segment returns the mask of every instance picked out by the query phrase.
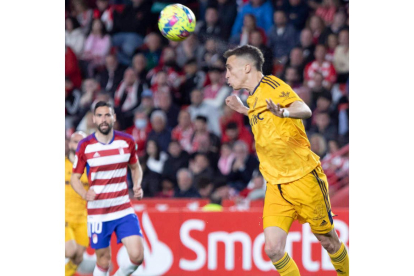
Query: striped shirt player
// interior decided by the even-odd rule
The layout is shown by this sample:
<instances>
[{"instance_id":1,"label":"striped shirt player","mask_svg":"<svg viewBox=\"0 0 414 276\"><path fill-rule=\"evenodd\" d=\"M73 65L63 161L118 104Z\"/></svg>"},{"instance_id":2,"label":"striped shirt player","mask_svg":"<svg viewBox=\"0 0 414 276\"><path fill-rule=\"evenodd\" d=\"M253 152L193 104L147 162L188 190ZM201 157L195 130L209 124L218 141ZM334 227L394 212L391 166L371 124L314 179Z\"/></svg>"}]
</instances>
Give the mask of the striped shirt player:
<instances>
[{"instance_id":1,"label":"striped shirt player","mask_svg":"<svg viewBox=\"0 0 414 276\"><path fill-rule=\"evenodd\" d=\"M127 182L127 168L131 168L131 174L134 186L134 196L140 199L143 195L141 187L142 171L138 161L136 145L132 136L112 129L116 118L113 109L110 105L104 102L98 102L95 107L93 120L97 127L97 131L79 142L73 166L72 186L87 202L87 209L88 233L91 247L95 249L97 257L97 262L93 276L108 275L110 260L110 241L112 233L116 233L118 243L122 242L127 249L130 260L125 266L120 268L115 275L131 275L143 261L143 255L142 234L138 219L132 207L129 197ZM79 185L78 179L86 167L87 174L90 185L88 192Z\"/></svg>"}]
</instances>

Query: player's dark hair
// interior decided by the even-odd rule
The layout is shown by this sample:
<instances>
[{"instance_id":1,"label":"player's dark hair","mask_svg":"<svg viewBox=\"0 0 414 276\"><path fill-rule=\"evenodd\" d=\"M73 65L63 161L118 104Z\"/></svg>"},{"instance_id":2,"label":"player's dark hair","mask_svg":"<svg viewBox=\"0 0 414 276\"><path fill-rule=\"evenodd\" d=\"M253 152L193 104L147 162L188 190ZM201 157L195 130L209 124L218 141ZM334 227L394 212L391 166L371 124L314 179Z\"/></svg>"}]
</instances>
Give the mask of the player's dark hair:
<instances>
[{"instance_id":1,"label":"player's dark hair","mask_svg":"<svg viewBox=\"0 0 414 276\"><path fill-rule=\"evenodd\" d=\"M97 108L105 106L113 110L113 108L111 104L107 102L103 101L98 101L100 102L96 103L94 110L94 115L95 113L97 109Z\"/></svg>"},{"instance_id":2,"label":"player's dark hair","mask_svg":"<svg viewBox=\"0 0 414 276\"><path fill-rule=\"evenodd\" d=\"M243 57L253 60L255 68L259 71L262 72L262 68L265 60L263 54L260 49L254 46L250 45L243 45L227 51L222 55L226 58L229 58L230 56Z\"/></svg>"}]
</instances>

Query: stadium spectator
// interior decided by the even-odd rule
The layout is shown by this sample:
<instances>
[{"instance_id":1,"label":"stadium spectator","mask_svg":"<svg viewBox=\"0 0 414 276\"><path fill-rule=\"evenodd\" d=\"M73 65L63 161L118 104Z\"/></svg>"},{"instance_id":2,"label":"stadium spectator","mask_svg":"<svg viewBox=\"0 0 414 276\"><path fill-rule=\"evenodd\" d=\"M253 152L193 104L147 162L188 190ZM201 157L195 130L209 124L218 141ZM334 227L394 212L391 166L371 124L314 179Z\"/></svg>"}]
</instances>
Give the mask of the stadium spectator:
<instances>
[{"instance_id":1,"label":"stadium spectator","mask_svg":"<svg viewBox=\"0 0 414 276\"><path fill-rule=\"evenodd\" d=\"M162 71L166 72L167 76L167 82L169 86L175 90L181 85L183 73L181 69L178 65L176 61L175 52L174 48L170 47L165 47L162 52L160 60L158 65L148 72L147 77L151 83L155 82L155 77L158 72Z\"/></svg>"},{"instance_id":2,"label":"stadium spectator","mask_svg":"<svg viewBox=\"0 0 414 276\"><path fill-rule=\"evenodd\" d=\"M146 162L147 167L152 171L160 175L161 175L163 171L164 165L168 157L167 153L161 150L156 140L152 140L151 138L147 140L146 147L146 153L145 157L147 161Z\"/></svg>"},{"instance_id":3,"label":"stadium spectator","mask_svg":"<svg viewBox=\"0 0 414 276\"><path fill-rule=\"evenodd\" d=\"M339 32L344 29L348 29L346 23L347 17L345 12L341 10L337 11L334 16L333 22L330 26L326 27L319 39L320 43L326 43L327 38L330 34L334 34L339 35Z\"/></svg>"},{"instance_id":4,"label":"stadium spectator","mask_svg":"<svg viewBox=\"0 0 414 276\"><path fill-rule=\"evenodd\" d=\"M219 40L215 39L217 38L210 37L208 38L207 38L204 44L199 53L198 59L198 63L202 69L206 69L214 65L216 61L220 60L222 51L220 51L220 45Z\"/></svg>"},{"instance_id":5,"label":"stadium spectator","mask_svg":"<svg viewBox=\"0 0 414 276\"><path fill-rule=\"evenodd\" d=\"M287 67L294 67L297 69L299 76L298 82L299 80L302 84L303 82L303 72L306 64L305 63L304 55L303 53L303 49L299 47L296 47L292 49L289 56L289 59L285 67L285 71Z\"/></svg>"},{"instance_id":6,"label":"stadium spectator","mask_svg":"<svg viewBox=\"0 0 414 276\"><path fill-rule=\"evenodd\" d=\"M96 132L96 127L93 121L93 113L92 111L88 111L82 119L76 128L76 131L82 131L89 135L95 132Z\"/></svg>"},{"instance_id":7,"label":"stadium spectator","mask_svg":"<svg viewBox=\"0 0 414 276\"><path fill-rule=\"evenodd\" d=\"M74 87L74 86L72 82L69 78L66 78L65 83L65 112L66 116L65 121L66 129L71 128L73 127L73 123L77 118L79 116L80 106L80 101L82 93L81 91Z\"/></svg>"},{"instance_id":8,"label":"stadium spectator","mask_svg":"<svg viewBox=\"0 0 414 276\"><path fill-rule=\"evenodd\" d=\"M78 62L77 58L75 54L70 47L65 46L65 78L70 79L74 87L79 88L80 88L82 81L81 71Z\"/></svg>"},{"instance_id":9,"label":"stadium spectator","mask_svg":"<svg viewBox=\"0 0 414 276\"><path fill-rule=\"evenodd\" d=\"M124 75L124 72L126 69L123 65L119 63L115 55L111 54L110 54L105 57L105 67L101 72L98 77L100 84L101 87L107 91L111 91L112 97L115 93L115 92L122 80Z\"/></svg>"},{"instance_id":10,"label":"stadium spectator","mask_svg":"<svg viewBox=\"0 0 414 276\"><path fill-rule=\"evenodd\" d=\"M179 169L182 168L188 168L189 164L189 160L190 156L186 151L182 150L182 148L178 140L172 140L169 145L168 150L168 157L164 165L163 171L162 174L163 177L167 177L175 182L176 182L176 175Z\"/></svg>"},{"instance_id":11,"label":"stadium spectator","mask_svg":"<svg viewBox=\"0 0 414 276\"><path fill-rule=\"evenodd\" d=\"M237 34L232 35L229 41L231 45L244 45L248 44L251 38L251 35L253 31L259 31L262 35L263 39L263 43L266 44L267 42L267 38L266 33L264 29L257 26L257 21L254 15L252 14L245 14L243 20L243 25L240 32L236 33Z\"/></svg>"},{"instance_id":12,"label":"stadium spectator","mask_svg":"<svg viewBox=\"0 0 414 276\"><path fill-rule=\"evenodd\" d=\"M228 143L222 143L220 153L220 157L218 161L218 168L221 174L225 176L229 174L232 167L233 161L235 157L234 153L233 153L231 145Z\"/></svg>"},{"instance_id":13,"label":"stadium spectator","mask_svg":"<svg viewBox=\"0 0 414 276\"><path fill-rule=\"evenodd\" d=\"M217 2L218 16L220 20L222 27L222 36L224 40L228 40L230 36L232 27L234 23L235 19L237 15L237 7L236 0L214 0L209 2Z\"/></svg>"},{"instance_id":14,"label":"stadium spectator","mask_svg":"<svg viewBox=\"0 0 414 276\"><path fill-rule=\"evenodd\" d=\"M219 39L223 39L224 38L222 32L222 25L220 21L218 16L218 12L216 7L211 6L206 9L204 21L201 21L198 25L197 23L197 28L196 32L200 42L204 44L207 39L207 38L212 37Z\"/></svg>"},{"instance_id":15,"label":"stadium spectator","mask_svg":"<svg viewBox=\"0 0 414 276\"><path fill-rule=\"evenodd\" d=\"M263 73L264 75L268 75L272 74L273 68L273 56L272 49L271 49L264 44L263 33L258 30L253 30L250 36L249 44L259 48L262 52L264 56L265 60L265 61L262 67L263 69Z\"/></svg>"},{"instance_id":16,"label":"stadium spectator","mask_svg":"<svg viewBox=\"0 0 414 276\"><path fill-rule=\"evenodd\" d=\"M177 173L177 180L178 186L175 191L174 196L176 198L200 198L200 195L195 187L194 188L193 181L193 177L191 171L185 168L181 168Z\"/></svg>"},{"instance_id":17,"label":"stadium spectator","mask_svg":"<svg viewBox=\"0 0 414 276\"><path fill-rule=\"evenodd\" d=\"M208 151L218 153L220 145L220 141L219 137L212 132L208 130L207 123L207 118L199 114L194 121L194 131L193 135L191 139L192 148L192 152L200 151L200 148L207 147Z\"/></svg>"},{"instance_id":18,"label":"stadium spectator","mask_svg":"<svg viewBox=\"0 0 414 276\"><path fill-rule=\"evenodd\" d=\"M232 122L236 122L238 126L239 130L240 129L244 126L244 120L243 115L239 114L241 113L236 112L232 109L226 105L223 108L223 113L221 117L220 118L220 128L223 134L225 135L225 130L228 123Z\"/></svg>"},{"instance_id":19,"label":"stadium spectator","mask_svg":"<svg viewBox=\"0 0 414 276\"><path fill-rule=\"evenodd\" d=\"M185 40L178 45L176 49L176 60L178 65L182 68L188 61L192 59L197 59L201 55L201 51L202 49L200 46L201 43L198 40L197 36L193 33Z\"/></svg>"},{"instance_id":20,"label":"stadium spectator","mask_svg":"<svg viewBox=\"0 0 414 276\"><path fill-rule=\"evenodd\" d=\"M211 105L208 104L203 101L203 91L196 89L191 92L191 105L187 108L190 114L193 121L199 115L206 117L209 131L213 132L216 136L221 136L221 132L219 122L220 110Z\"/></svg>"},{"instance_id":21,"label":"stadium spectator","mask_svg":"<svg viewBox=\"0 0 414 276\"><path fill-rule=\"evenodd\" d=\"M326 141L332 140L336 140L337 139L338 131L337 127L331 122L331 118L328 112L319 112L315 117L315 124L309 131L309 133L317 133L323 135Z\"/></svg>"},{"instance_id":22,"label":"stadium spectator","mask_svg":"<svg viewBox=\"0 0 414 276\"><path fill-rule=\"evenodd\" d=\"M284 64L287 62L290 52L297 43L299 39L298 34L294 27L288 23L286 15L283 11L275 11L274 16L274 24L271 28L268 33L268 46L272 49L274 57L278 59Z\"/></svg>"},{"instance_id":23,"label":"stadium spectator","mask_svg":"<svg viewBox=\"0 0 414 276\"><path fill-rule=\"evenodd\" d=\"M317 133L313 133L315 134L310 135L309 141L310 141L311 150L318 155L322 160L324 156L325 156L327 148L327 143L323 135Z\"/></svg>"},{"instance_id":24,"label":"stadium spectator","mask_svg":"<svg viewBox=\"0 0 414 276\"><path fill-rule=\"evenodd\" d=\"M174 103L172 101L171 93L163 91L159 93L159 106L158 104L159 109L163 110L167 116L167 128L171 130L178 125L178 115L180 111L179 107Z\"/></svg>"},{"instance_id":25,"label":"stadium spectator","mask_svg":"<svg viewBox=\"0 0 414 276\"><path fill-rule=\"evenodd\" d=\"M184 68L185 75L184 80L179 90L180 92L180 96L179 103L184 106L191 104L192 92L195 89L201 89L205 81L205 73L198 70L197 62L196 59L190 59L185 63Z\"/></svg>"},{"instance_id":26,"label":"stadium spectator","mask_svg":"<svg viewBox=\"0 0 414 276\"><path fill-rule=\"evenodd\" d=\"M140 108L141 108L145 111L149 118L150 117L151 117L152 112L154 111L154 107L153 94L151 90L149 89L147 89L143 91L141 95L141 103L139 107Z\"/></svg>"},{"instance_id":27,"label":"stadium spectator","mask_svg":"<svg viewBox=\"0 0 414 276\"><path fill-rule=\"evenodd\" d=\"M160 60L162 51L161 39L159 35L156 33L151 33L146 36L144 40L144 44L142 47L143 50L137 50L136 53L141 52L143 53L146 58L147 62L146 66L146 70L150 71L152 69L156 66L157 66Z\"/></svg>"},{"instance_id":28,"label":"stadium spectator","mask_svg":"<svg viewBox=\"0 0 414 276\"><path fill-rule=\"evenodd\" d=\"M135 54L132 60L132 68L133 68L136 75L140 82L144 84L144 85L148 87L149 85L147 78L148 71L146 69L146 64L147 62L145 56L141 53L137 53L139 54Z\"/></svg>"},{"instance_id":29,"label":"stadium spectator","mask_svg":"<svg viewBox=\"0 0 414 276\"><path fill-rule=\"evenodd\" d=\"M193 136L194 131L194 127L191 120L191 116L189 112L186 110L180 110L178 117L178 124L172 131L172 139L178 141L185 152L192 153L193 151L192 145L191 141Z\"/></svg>"},{"instance_id":30,"label":"stadium spectator","mask_svg":"<svg viewBox=\"0 0 414 276\"><path fill-rule=\"evenodd\" d=\"M235 122L230 121L225 127L225 131L222 136L221 142L224 143L229 143L233 148L234 143L238 141L239 140L244 141L247 146L250 153L253 153L253 137L249 130L248 130L244 125L240 126Z\"/></svg>"},{"instance_id":31,"label":"stadium spectator","mask_svg":"<svg viewBox=\"0 0 414 276\"><path fill-rule=\"evenodd\" d=\"M304 63L307 64L315 59L314 54L315 49L315 45L313 42L313 38L311 30L307 28L306 28L301 31L300 38L300 45L298 45L302 48L303 52Z\"/></svg>"},{"instance_id":32,"label":"stadium spectator","mask_svg":"<svg viewBox=\"0 0 414 276\"><path fill-rule=\"evenodd\" d=\"M175 186L172 180L168 178L164 177L166 178L162 178L161 183L161 191L158 192L155 196L155 197L160 198L173 198L174 194L174 188Z\"/></svg>"},{"instance_id":33,"label":"stadium spectator","mask_svg":"<svg viewBox=\"0 0 414 276\"><path fill-rule=\"evenodd\" d=\"M221 67L213 66L208 69L208 79L210 80L210 84L204 87L204 102L208 104L217 108L221 108L224 104L225 99L231 92L231 88L225 84L225 79L223 73L224 71Z\"/></svg>"},{"instance_id":34,"label":"stadium spectator","mask_svg":"<svg viewBox=\"0 0 414 276\"><path fill-rule=\"evenodd\" d=\"M232 166L231 170L227 177L227 180L230 186L238 191L242 190L246 187L252 176L253 171L258 168L259 162L255 156L249 154L248 147L245 142L241 141L237 141L233 147L233 152L235 156Z\"/></svg>"},{"instance_id":35,"label":"stadium spectator","mask_svg":"<svg viewBox=\"0 0 414 276\"><path fill-rule=\"evenodd\" d=\"M246 14L252 14L256 18L257 26L261 28L265 31L268 31L271 27L273 23L272 17L273 15L273 8L271 2L268 0L250 0L248 4L244 5L238 13L232 29L231 36L242 33L242 27L244 18Z\"/></svg>"},{"instance_id":36,"label":"stadium spectator","mask_svg":"<svg viewBox=\"0 0 414 276\"><path fill-rule=\"evenodd\" d=\"M113 46L117 47L117 57L120 63L126 66L130 66L132 57L136 48L140 47L143 43L143 39L146 34L151 7L151 1L145 0L132 0L131 4L126 5L122 11L114 10L113 15L112 44Z\"/></svg>"},{"instance_id":37,"label":"stadium spectator","mask_svg":"<svg viewBox=\"0 0 414 276\"><path fill-rule=\"evenodd\" d=\"M93 16L95 19L97 18L101 20L104 24L107 31L111 33L113 26L113 15L114 7L109 4L109 0L96 0L96 10L95 8L93 12Z\"/></svg>"},{"instance_id":38,"label":"stadium spectator","mask_svg":"<svg viewBox=\"0 0 414 276\"><path fill-rule=\"evenodd\" d=\"M82 31L79 23L77 19L73 17L68 17L65 21L65 45L71 48L71 49L75 54L77 58L81 57L83 51L85 40L85 35Z\"/></svg>"},{"instance_id":39,"label":"stadium spectator","mask_svg":"<svg viewBox=\"0 0 414 276\"><path fill-rule=\"evenodd\" d=\"M317 105L318 98L321 96L325 97L327 99L331 102L332 97L330 91L323 86L323 82L324 78L321 72L315 72L313 79L312 78L313 84L311 90L312 105L310 105L311 108L314 112Z\"/></svg>"},{"instance_id":40,"label":"stadium spectator","mask_svg":"<svg viewBox=\"0 0 414 276\"><path fill-rule=\"evenodd\" d=\"M332 33L333 34L328 35L325 45L327 49L326 60L332 62L333 62L335 49L338 45L338 39L337 35ZM334 65L335 67L335 64Z\"/></svg>"},{"instance_id":41,"label":"stadium spectator","mask_svg":"<svg viewBox=\"0 0 414 276\"><path fill-rule=\"evenodd\" d=\"M204 206L203 206L201 210L205 212L221 212L223 209L222 202L222 198L219 192L216 191L210 195L210 199L209 203Z\"/></svg>"},{"instance_id":42,"label":"stadium spectator","mask_svg":"<svg viewBox=\"0 0 414 276\"><path fill-rule=\"evenodd\" d=\"M159 183L161 183L161 175L151 170L147 167L147 160L148 156L147 155L139 159L141 167L142 167L143 175L141 186L143 190L146 197L152 197L156 195L161 189Z\"/></svg>"},{"instance_id":43,"label":"stadium spectator","mask_svg":"<svg viewBox=\"0 0 414 276\"><path fill-rule=\"evenodd\" d=\"M138 79L133 69L129 67L124 73L124 77L115 93L114 98L114 107L122 129L125 129L133 124L133 110L138 107L141 101L141 95L144 88L142 83Z\"/></svg>"},{"instance_id":44,"label":"stadium spectator","mask_svg":"<svg viewBox=\"0 0 414 276\"><path fill-rule=\"evenodd\" d=\"M300 80L300 75L297 68L295 67L289 66L291 67L287 67L285 73L285 78L284 76L285 81L299 96L308 106L311 106L311 93L309 88L303 85L303 84Z\"/></svg>"},{"instance_id":45,"label":"stadium spectator","mask_svg":"<svg viewBox=\"0 0 414 276\"><path fill-rule=\"evenodd\" d=\"M316 44L314 45L319 44L323 42L319 42L319 38L325 28L325 25L323 21L319 16L315 15L314 15L310 17L308 23L307 22L307 27L311 30L313 38L313 43Z\"/></svg>"},{"instance_id":46,"label":"stadium spectator","mask_svg":"<svg viewBox=\"0 0 414 276\"><path fill-rule=\"evenodd\" d=\"M345 30L340 31L339 36L339 44L336 48L334 54L333 60L333 64L337 73L338 73L338 82L341 83L346 83L349 77L349 31L345 29Z\"/></svg>"},{"instance_id":47,"label":"stadium spectator","mask_svg":"<svg viewBox=\"0 0 414 276\"><path fill-rule=\"evenodd\" d=\"M339 6L339 0L323 0L321 5L319 5L315 12L315 15L319 16L324 22L325 25L331 25L333 21L334 17L335 14Z\"/></svg>"},{"instance_id":48,"label":"stadium spectator","mask_svg":"<svg viewBox=\"0 0 414 276\"><path fill-rule=\"evenodd\" d=\"M73 6L73 13L80 25L83 34L86 35L88 34L90 30L93 17L93 13L92 9L89 8L85 0L72 0Z\"/></svg>"},{"instance_id":49,"label":"stadium spectator","mask_svg":"<svg viewBox=\"0 0 414 276\"><path fill-rule=\"evenodd\" d=\"M306 21L308 17L309 9L307 4L305 0L287 0L289 1L284 0L283 3L282 8L286 14L289 22L290 23L294 26L297 31L301 30L305 27Z\"/></svg>"},{"instance_id":50,"label":"stadium spectator","mask_svg":"<svg viewBox=\"0 0 414 276\"><path fill-rule=\"evenodd\" d=\"M100 88L98 83L95 79L91 78L84 80L82 86L82 94L79 103L79 117L82 117L89 111L92 104L95 100ZM77 124L78 122L74 123Z\"/></svg>"},{"instance_id":51,"label":"stadium spectator","mask_svg":"<svg viewBox=\"0 0 414 276\"><path fill-rule=\"evenodd\" d=\"M202 199L203 198L210 198L211 195L214 188L214 184L211 179L211 178L202 177L200 178L199 178L197 183L195 183L195 185Z\"/></svg>"},{"instance_id":52,"label":"stadium spectator","mask_svg":"<svg viewBox=\"0 0 414 276\"><path fill-rule=\"evenodd\" d=\"M312 80L315 73L320 72L324 78L323 82L323 86L329 90L332 89L333 84L336 82L336 72L334 67L331 62L330 62L325 59L326 55L326 49L324 45L318 44L315 49L314 56L315 54L315 61L311 62L306 65L304 73L305 83L308 87L312 88L314 84Z\"/></svg>"},{"instance_id":53,"label":"stadium spectator","mask_svg":"<svg viewBox=\"0 0 414 276\"><path fill-rule=\"evenodd\" d=\"M239 195L240 196L249 200L251 200L264 199L266 191L266 182L261 174L259 170L255 170L252 175L252 178L247 187L240 192Z\"/></svg>"},{"instance_id":54,"label":"stadium spectator","mask_svg":"<svg viewBox=\"0 0 414 276\"><path fill-rule=\"evenodd\" d=\"M110 52L111 43L110 36L106 32L105 27L102 22L98 19L94 19L92 25L91 33L88 36L85 42L83 53L81 59L85 64L85 72L88 77L94 77L95 73L95 69L100 67L105 64L105 56Z\"/></svg>"},{"instance_id":55,"label":"stadium spectator","mask_svg":"<svg viewBox=\"0 0 414 276\"><path fill-rule=\"evenodd\" d=\"M146 149L146 142L149 134L151 130L151 126L149 122L148 116L144 109L142 107L138 107L134 112L134 125L126 129L125 132L131 135L134 139L136 143L138 148L137 151L138 157L141 157L145 155Z\"/></svg>"},{"instance_id":56,"label":"stadium spectator","mask_svg":"<svg viewBox=\"0 0 414 276\"><path fill-rule=\"evenodd\" d=\"M194 183L199 183L200 178L210 178L214 179L215 178L215 174L208 157L205 153L198 152L193 155L193 159L189 161L189 168L191 171L194 177Z\"/></svg>"},{"instance_id":57,"label":"stadium spectator","mask_svg":"<svg viewBox=\"0 0 414 276\"><path fill-rule=\"evenodd\" d=\"M171 94L172 90L168 82L168 76L166 72L164 71L160 71L155 75L153 83L151 87L151 91L153 92L154 106L157 108L159 108L160 101L160 97L161 93L166 93Z\"/></svg>"},{"instance_id":58,"label":"stadium spectator","mask_svg":"<svg viewBox=\"0 0 414 276\"><path fill-rule=\"evenodd\" d=\"M156 110L152 112L150 120L153 129L152 130L148 135L148 139L152 139L155 140L160 147L161 151L167 152L168 150L168 146L171 140L171 134L170 130L168 130L166 126L167 122L167 118L165 112L161 110Z\"/></svg>"}]
</instances>

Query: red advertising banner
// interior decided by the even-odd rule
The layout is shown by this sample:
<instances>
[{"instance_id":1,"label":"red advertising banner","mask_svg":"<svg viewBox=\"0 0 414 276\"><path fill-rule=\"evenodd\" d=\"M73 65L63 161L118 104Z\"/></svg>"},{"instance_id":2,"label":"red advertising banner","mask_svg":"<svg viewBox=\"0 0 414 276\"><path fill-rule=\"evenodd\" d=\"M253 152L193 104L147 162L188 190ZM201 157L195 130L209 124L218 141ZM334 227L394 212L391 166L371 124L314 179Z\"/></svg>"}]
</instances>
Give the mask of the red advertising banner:
<instances>
[{"instance_id":1,"label":"red advertising banner","mask_svg":"<svg viewBox=\"0 0 414 276\"><path fill-rule=\"evenodd\" d=\"M278 275L273 265L264 252L264 237L262 225L262 211L256 208L251 211L234 211L212 212L192 211L187 208L174 208L169 207L163 211L153 207L136 211L144 234L144 264L131 275L157 276L161 275L180 276L193 275L202 276L206 275L229 276ZM309 225L294 222L289 233L286 245L286 250L295 261L299 268L302 276L310 275L315 276L336 275L328 255L311 232ZM349 217L348 209L335 209L335 227L341 240L349 247ZM112 252L112 267L110 275L114 274L120 264L128 259L126 249L120 244L116 244L116 239L114 235L111 242ZM89 258L93 258L93 250L88 249ZM137 206L136 210L142 208Z\"/></svg>"}]
</instances>

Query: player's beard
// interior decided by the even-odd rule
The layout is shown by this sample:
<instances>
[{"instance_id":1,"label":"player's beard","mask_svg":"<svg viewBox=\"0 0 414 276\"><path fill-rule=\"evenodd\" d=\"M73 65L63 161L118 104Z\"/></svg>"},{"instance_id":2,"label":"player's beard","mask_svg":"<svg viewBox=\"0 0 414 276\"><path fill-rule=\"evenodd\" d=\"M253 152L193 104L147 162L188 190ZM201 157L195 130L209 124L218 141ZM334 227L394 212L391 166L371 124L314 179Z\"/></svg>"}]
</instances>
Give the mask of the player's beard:
<instances>
[{"instance_id":1,"label":"player's beard","mask_svg":"<svg viewBox=\"0 0 414 276\"><path fill-rule=\"evenodd\" d=\"M105 123L101 123L103 124L98 125L98 128L99 132L100 132L105 135L109 134L112 129L113 125L111 124ZM107 125L109 127L105 130L102 130L101 128L103 125Z\"/></svg>"}]
</instances>

